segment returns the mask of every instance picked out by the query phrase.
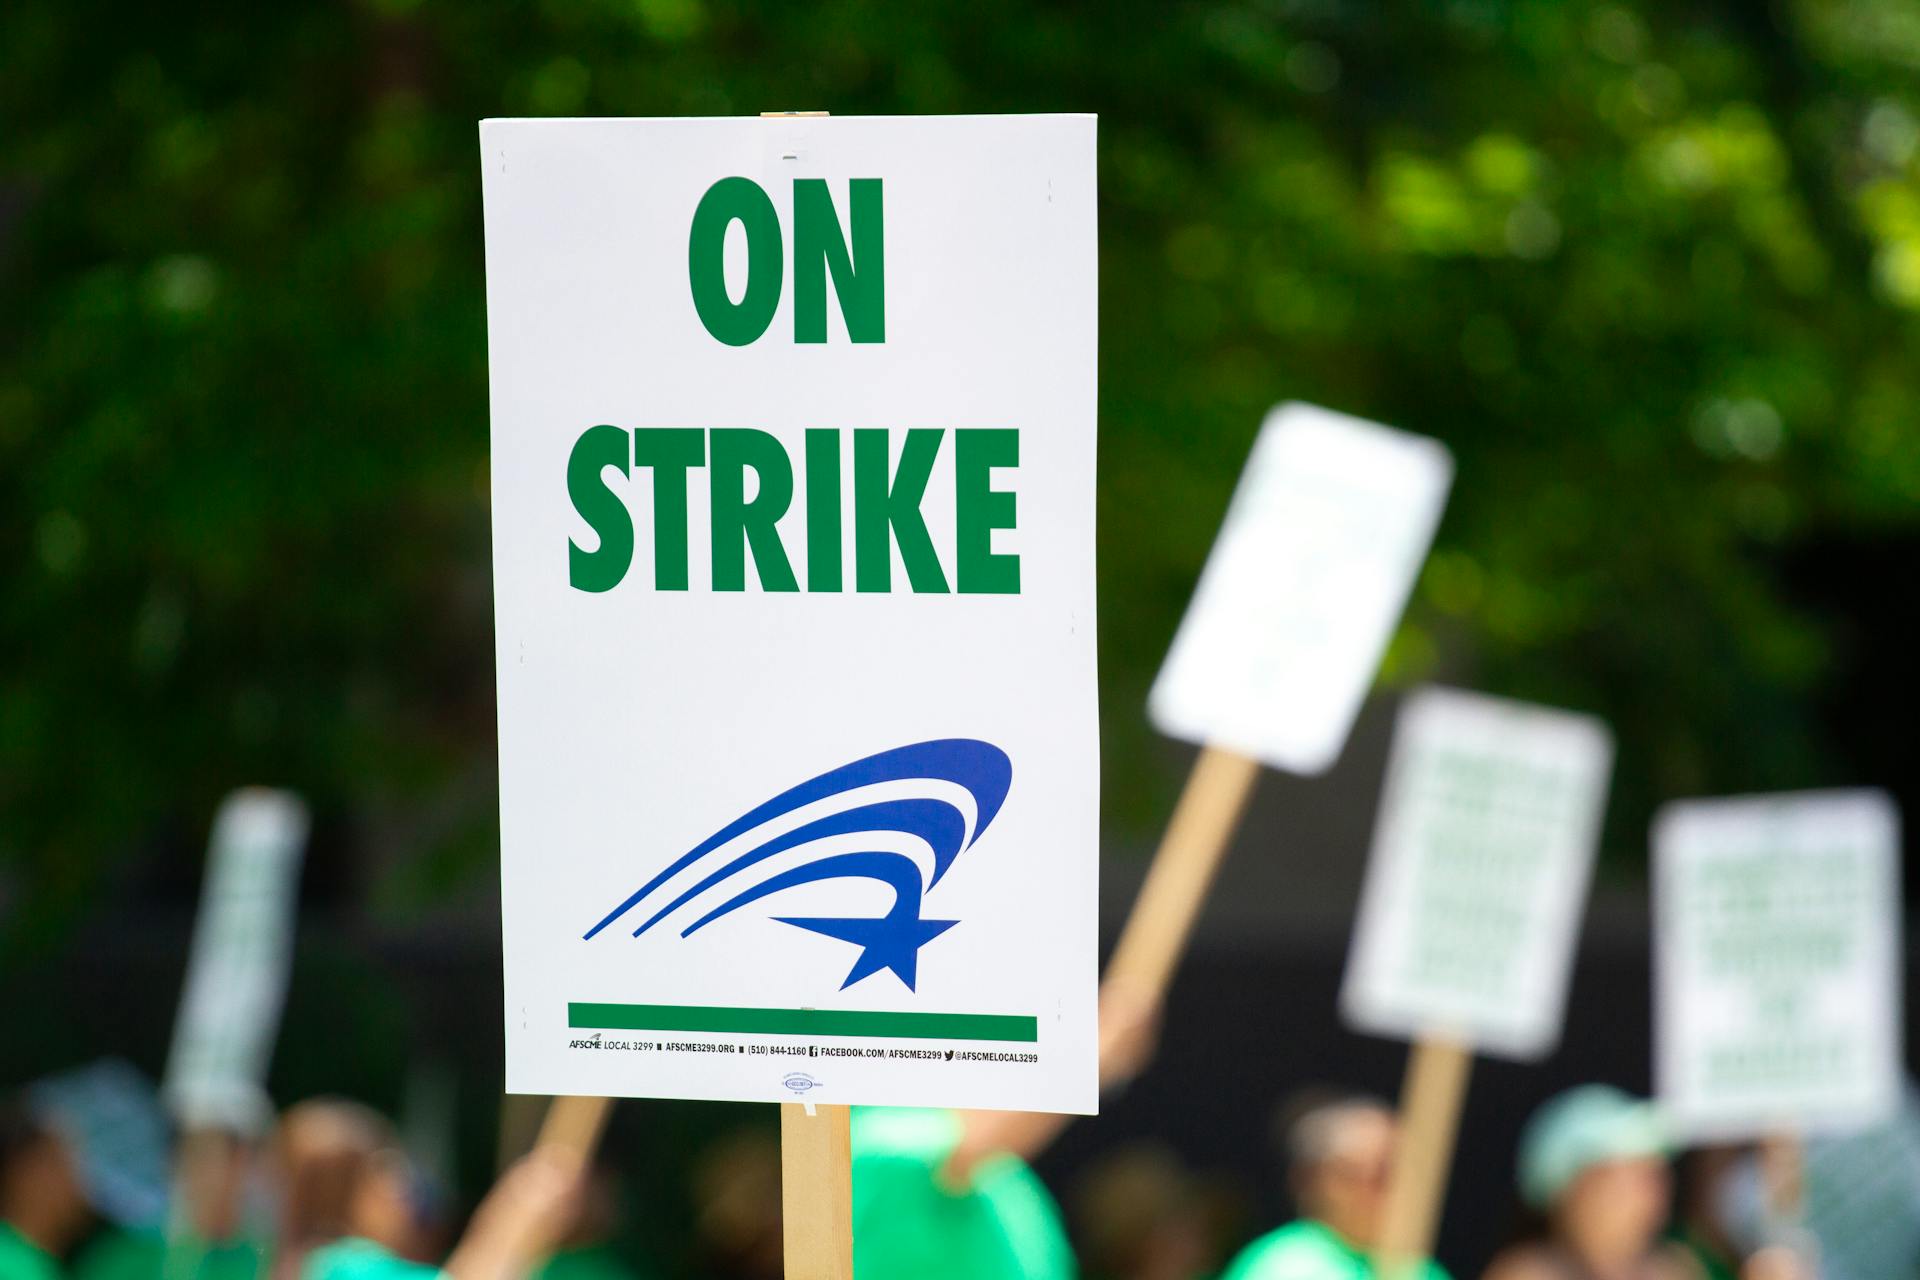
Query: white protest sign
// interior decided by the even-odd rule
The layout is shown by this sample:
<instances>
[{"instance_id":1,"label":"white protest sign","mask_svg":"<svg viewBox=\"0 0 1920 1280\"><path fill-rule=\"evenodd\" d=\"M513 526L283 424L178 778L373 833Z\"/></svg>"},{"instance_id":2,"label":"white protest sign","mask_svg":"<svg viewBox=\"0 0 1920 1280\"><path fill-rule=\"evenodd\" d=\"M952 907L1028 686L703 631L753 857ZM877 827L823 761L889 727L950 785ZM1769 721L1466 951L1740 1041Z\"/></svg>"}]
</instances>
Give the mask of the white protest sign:
<instances>
[{"instance_id":1,"label":"white protest sign","mask_svg":"<svg viewBox=\"0 0 1920 1280\"><path fill-rule=\"evenodd\" d=\"M1430 545L1451 482L1452 458L1439 442L1301 403L1276 406L1262 426L1194 595L1150 695L1149 710L1156 727L1170 736L1227 748L1299 774L1322 773L1338 757Z\"/></svg>"},{"instance_id":2,"label":"white protest sign","mask_svg":"<svg viewBox=\"0 0 1920 1280\"><path fill-rule=\"evenodd\" d=\"M1735 1138L1781 1131L1844 1130L1886 1119L1899 1109L1901 1086L1899 819L1891 799L1876 790L1845 790L1678 802L1663 808L1654 823L1656 1087L1676 1129L1694 1138Z\"/></svg>"},{"instance_id":3,"label":"white protest sign","mask_svg":"<svg viewBox=\"0 0 1920 1280\"><path fill-rule=\"evenodd\" d=\"M482 129L490 349L507 1085L510 1092L1092 1111L1094 1107L1098 760L1094 591L1096 388L1095 120L1086 116L1016 117L485 121Z\"/></svg>"},{"instance_id":4,"label":"white protest sign","mask_svg":"<svg viewBox=\"0 0 1920 1280\"><path fill-rule=\"evenodd\" d=\"M1429 687L1411 694L1400 711L1341 1000L1345 1018L1362 1031L1410 1038L1439 1033L1501 1056L1530 1060L1548 1053L1559 1037L1573 952L1603 813L1612 759L1612 736L1592 717L1456 690Z\"/></svg>"},{"instance_id":5,"label":"white protest sign","mask_svg":"<svg viewBox=\"0 0 1920 1280\"><path fill-rule=\"evenodd\" d=\"M185 1129L210 1126L250 1129L270 1118L263 1090L285 996L292 953L299 873L309 822L305 805L290 792L248 787L228 795L215 815L202 895L163 1088L168 1106Z\"/></svg>"}]
</instances>

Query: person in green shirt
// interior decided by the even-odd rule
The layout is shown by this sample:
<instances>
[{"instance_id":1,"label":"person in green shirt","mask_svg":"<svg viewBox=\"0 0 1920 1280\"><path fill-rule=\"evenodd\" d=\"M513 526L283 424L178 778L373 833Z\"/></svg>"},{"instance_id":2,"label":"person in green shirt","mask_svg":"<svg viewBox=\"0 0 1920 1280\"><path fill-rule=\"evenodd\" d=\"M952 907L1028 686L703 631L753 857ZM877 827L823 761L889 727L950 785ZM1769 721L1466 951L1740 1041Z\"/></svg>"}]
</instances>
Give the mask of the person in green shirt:
<instances>
[{"instance_id":1,"label":"person in green shirt","mask_svg":"<svg viewBox=\"0 0 1920 1280\"><path fill-rule=\"evenodd\" d=\"M170 1243L162 1233L113 1230L88 1246L77 1258L73 1270L74 1280L257 1280L265 1271L265 1252L257 1242L244 1239L210 1240L188 1233Z\"/></svg>"},{"instance_id":2,"label":"person in green shirt","mask_svg":"<svg viewBox=\"0 0 1920 1280\"><path fill-rule=\"evenodd\" d=\"M1283 1136L1290 1189L1300 1218L1253 1241L1232 1261L1221 1280L1371 1280L1381 1274L1369 1251L1377 1244L1397 1130L1395 1115L1384 1103L1364 1096L1348 1095L1313 1099L1295 1108ZM1420 1280L1448 1280L1445 1271L1432 1261L1422 1261L1412 1275Z\"/></svg>"},{"instance_id":3,"label":"person in green shirt","mask_svg":"<svg viewBox=\"0 0 1920 1280\"><path fill-rule=\"evenodd\" d=\"M21 1103L9 1103L0 1114L0 1280L60 1280L60 1258L89 1225L89 1210L74 1159L58 1133Z\"/></svg>"},{"instance_id":4,"label":"person in green shirt","mask_svg":"<svg viewBox=\"0 0 1920 1280\"><path fill-rule=\"evenodd\" d=\"M0 1221L0 1280L57 1280L61 1273L54 1257L8 1222Z\"/></svg>"},{"instance_id":5,"label":"person in green shirt","mask_svg":"<svg viewBox=\"0 0 1920 1280\"><path fill-rule=\"evenodd\" d=\"M852 1207L855 1280L1070 1280L1078 1271L1057 1204L1028 1163L1056 1137L1070 1117L1038 1113L855 1108L852 1121ZM1135 1075L1150 1054L1156 1009L1109 982L1100 992L1100 1084L1105 1089Z\"/></svg>"},{"instance_id":6,"label":"person in green shirt","mask_svg":"<svg viewBox=\"0 0 1920 1280\"><path fill-rule=\"evenodd\" d=\"M859 1107L852 1121L855 1270L856 1280L994 1280L999 1277L1064 1278L1075 1274L1073 1256L1052 1197L1022 1157L1008 1150L979 1159L962 1183L949 1182L943 1172L965 1140L966 1121L959 1112Z\"/></svg>"},{"instance_id":7,"label":"person in green shirt","mask_svg":"<svg viewBox=\"0 0 1920 1280\"><path fill-rule=\"evenodd\" d=\"M619 1224L620 1186L614 1170L602 1160L591 1163L582 1179L554 1253L534 1272L534 1280L652 1280L652 1272L634 1265L614 1243Z\"/></svg>"},{"instance_id":8,"label":"person in green shirt","mask_svg":"<svg viewBox=\"0 0 1920 1280\"><path fill-rule=\"evenodd\" d=\"M551 1253L577 1193L582 1172L575 1154L540 1147L508 1168L476 1210L453 1253L439 1267L403 1256L400 1220L407 1212L408 1172L398 1152L385 1152L362 1171L350 1197L347 1225L349 1234L307 1254L300 1273L304 1280L486 1280L523 1280Z\"/></svg>"},{"instance_id":9,"label":"person in green shirt","mask_svg":"<svg viewBox=\"0 0 1920 1280\"><path fill-rule=\"evenodd\" d=\"M534 1274L535 1280L649 1280L650 1273L636 1268L609 1240L594 1243L560 1247Z\"/></svg>"},{"instance_id":10,"label":"person in green shirt","mask_svg":"<svg viewBox=\"0 0 1920 1280\"><path fill-rule=\"evenodd\" d=\"M1739 1280L1740 1262L1747 1250L1735 1242L1735 1225L1727 1221L1726 1191L1741 1178L1754 1154L1750 1144L1702 1146L1686 1153L1680 1160L1680 1210L1673 1234L1675 1244L1691 1258L1701 1280Z\"/></svg>"},{"instance_id":11,"label":"person in green shirt","mask_svg":"<svg viewBox=\"0 0 1920 1280\"><path fill-rule=\"evenodd\" d=\"M1585 1085L1557 1095L1535 1111L1523 1129L1517 1163L1520 1198L1543 1219L1543 1230L1498 1254L1486 1274L1486 1280L1697 1280L1700 1271L1682 1250L1660 1239L1672 1206L1668 1139L1653 1105L1606 1085Z\"/></svg>"},{"instance_id":12,"label":"person in green shirt","mask_svg":"<svg viewBox=\"0 0 1920 1280\"><path fill-rule=\"evenodd\" d=\"M74 1280L261 1280L266 1275L269 1231L259 1212L249 1215L248 1208L259 1204L255 1137L238 1129L209 1127L183 1134L175 1144L171 1200L164 1227L156 1223L110 1229L83 1249L73 1265Z\"/></svg>"},{"instance_id":13,"label":"person in green shirt","mask_svg":"<svg viewBox=\"0 0 1920 1280\"><path fill-rule=\"evenodd\" d=\"M127 1229L145 1229L157 1223L164 1209L164 1124L150 1084L127 1063L106 1059L35 1081L0 1107L0 1280L48 1280L63 1273L63 1261L82 1237L102 1221Z\"/></svg>"}]
</instances>

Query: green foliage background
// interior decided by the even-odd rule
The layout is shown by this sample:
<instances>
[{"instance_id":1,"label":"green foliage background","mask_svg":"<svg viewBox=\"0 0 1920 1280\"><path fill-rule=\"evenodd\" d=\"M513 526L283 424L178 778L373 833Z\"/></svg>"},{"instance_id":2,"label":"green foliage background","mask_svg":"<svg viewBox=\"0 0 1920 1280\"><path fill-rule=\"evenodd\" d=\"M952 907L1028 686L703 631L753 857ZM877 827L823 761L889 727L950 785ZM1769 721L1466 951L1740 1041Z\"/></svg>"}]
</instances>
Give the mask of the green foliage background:
<instances>
[{"instance_id":1,"label":"green foliage background","mask_svg":"<svg viewBox=\"0 0 1920 1280\"><path fill-rule=\"evenodd\" d=\"M1611 846L1630 863L1651 803L1666 795L1844 780L1816 709L1845 657L1846 618L1795 602L1781 566L1820 539L1904 540L1920 523L1920 446L1910 412L1920 288L1920 9L1880 0L1739 4L1242 2L1032 6L1004 0L782 4L664 0L164 6L13 0L0 10L0 859L14 892L40 904L23 927L51 927L159 831L199 838L217 795L243 779L295 784L349 832L405 849L376 899L402 913L447 888L491 880L494 818L483 283L475 120L497 114L686 114L819 107L843 114L1095 110L1102 115L1101 635L1109 828L1141 836L1157 827L1176 779L1140 708L1261 414L1276 399L1305 398L1445 438L1461 476L1436 550L1387 666L1393 682L1435 676L1605 713L1622 739Z\"/></svg>"}]
</instances>

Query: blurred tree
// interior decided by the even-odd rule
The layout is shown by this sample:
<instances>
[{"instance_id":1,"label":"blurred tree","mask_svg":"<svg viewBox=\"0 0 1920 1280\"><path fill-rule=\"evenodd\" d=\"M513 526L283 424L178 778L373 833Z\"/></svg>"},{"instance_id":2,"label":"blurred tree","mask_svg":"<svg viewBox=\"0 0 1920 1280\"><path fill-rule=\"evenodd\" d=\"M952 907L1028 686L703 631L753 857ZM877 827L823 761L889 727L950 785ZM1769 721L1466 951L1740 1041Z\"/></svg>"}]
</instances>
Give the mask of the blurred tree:
<instances>
[{"instance_id":1,"label":"blurred tree","mask_svg":"<svg viewBox=\"0 0 1920 1280\"><path fill-rule=\"evenodd\" d=\"M197 829L234 781L284 782L415 853L377 887L395 909L489 876L493 824L484 313L474 121L483 115L1096 110L1102 114L1102 649L1110 817L1122 831L1150 831L1174 785L1139 709L1261 414L1276 399L1304 398L1444 437L1461 473L1439 544L1388 663L1391 680L1438 676L1605 713L1622 738L1612 848L1631 861L1651 803L1668 794L1848 781L1861 766L1835 754L1816 711L1844 659L1833 639L1845 603L1811 607L1786 587L1782 566L1805 545L1913 538L1920 515L1920 455L1910 415L1920 281L1920 17L1906 0L1513 5L1477 0L1391 7L1308 0L1129 5L589 0L431 5L405 0L178 9L69 0L12 0L0 13L0 590L0 862L44 929L108 880L144 834Z\"/></svg>"}]
</instances>

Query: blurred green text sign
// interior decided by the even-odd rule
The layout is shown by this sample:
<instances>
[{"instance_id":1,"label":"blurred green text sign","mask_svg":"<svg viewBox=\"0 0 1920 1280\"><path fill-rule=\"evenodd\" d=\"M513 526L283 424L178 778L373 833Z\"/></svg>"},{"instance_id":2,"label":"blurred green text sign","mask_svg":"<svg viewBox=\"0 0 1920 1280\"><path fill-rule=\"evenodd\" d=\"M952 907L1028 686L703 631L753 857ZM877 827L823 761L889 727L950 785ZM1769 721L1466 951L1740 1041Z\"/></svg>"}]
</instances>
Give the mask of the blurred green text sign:
<instances>
[{"instance_id":1,"label":"blurred green text sign","mask_svg":"<svg viewBox=\"0 0 1920 1280\"><path fill-rule=\"evenodd\" d=\"M1898 1110L1901 1082L1899 820L1890 798L1876 790L1850 790L1679 802L1665 806L1654 822L1656 948L1656 1086L1678 1129L1691 1138L1736 1138L1786 1130L1845 1130L1885 1119Z\"/></svg>"},{"instance_id":2,"label":"blurred green text sign","mask_svg":"<svg viewBox=\"0 0 1920 1280\"><path fill-rule=\"evenodd\" d=\"M305 804L289 792L247 787L226 797L216 815L193 943L164 1082L164 1099L184 1128L219 1127L251 1132L272 1117L263 1089L279 1024L293 949L299 874L309 822Z\"/></svg>"},{"instance_id":3,"label":"blurred green text sign","mask_svg":"<svg viewBox=\"0 0 1920 1280\"><path fill-rule=\"evenodd\" d=\"M1451 483L1452 458L1439 442L1308 405L1277 405L1264 422L1197 587L1150 695L1149 710L1156 727L1171 737L1222 747L1298 774L1323 773L1339 755L1428 550Z\"/></svg>"},{"instance_id":4,"label":"blurred green text sign","mask_svg":"<svg viewBox=\"0 0 1920 1280\"><path fill-rule=\"evenodd\" d=\"M1571 964L1604 808L1612 759L1612 735L1593 717L1455 690L1429 687L1410 695L1400 711L1341 1002L1347 1022L1366 1032L1410 1038L1440 1034L1502 1056L1531 1060L1549 1052L1560 1035Z\"/></svg>"},{"instance_id":5,"label":"blurred green text sign","mask_svg":"<svg viewBox=\"0 0 1920 1280\"><path fill-rule=\"evenodd\" d=\"M487 121L481 127L487 262L508 1090L516 1092L1092 1111L1098 762L1094 594L1097 263L1093 118L1017 117Z\"/></svg>"}]
</instances>

